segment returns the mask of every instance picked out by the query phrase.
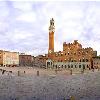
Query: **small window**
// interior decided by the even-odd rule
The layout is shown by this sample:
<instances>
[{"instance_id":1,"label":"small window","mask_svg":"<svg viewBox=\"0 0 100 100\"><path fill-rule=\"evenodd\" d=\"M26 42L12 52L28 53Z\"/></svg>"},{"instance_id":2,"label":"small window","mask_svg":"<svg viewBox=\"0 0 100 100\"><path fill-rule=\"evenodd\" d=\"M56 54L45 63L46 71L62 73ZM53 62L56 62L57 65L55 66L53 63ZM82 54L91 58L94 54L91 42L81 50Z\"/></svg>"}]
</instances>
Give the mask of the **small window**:
<instances>
[{"instance_id":1,"label":"small window","mask_svg":"<svg viewBox=\"0 0 100 100\"><path fill-rule=\"evenodd\" d=\"M78 68L76 66L75 64L75 68Z\"/></svg>"},{"instance_id":2,"label":"small window","mask_svg":"<svg viewBox=\"0 0 100 100\"><path fill-rule=\"evenodd\" d=\"M81 59L79 59L79 62L81 62Z\"/></svg>"},{"instance_id":3,"label":"small window","mask_svg":"<svg viewBox=\"0 0 100 100\"><path fill-rule=\"evenodd\" d=\"M47 62L47 65L50 65L50 62Z\"/></svg>"},{"instance_id":4,"label":"small window","mask_svg":"<svg viewBox=\"0 0 100 100\"><path fill-rule=\"evenodd\" d=\"M66 56L66 53L65 54Z\"/></svg>"},{"instance_id":5,"label":"small window","mask_svg":"<svg viewBox=\"0 0 100 100\"><path fill-rule=\"evenodd\" d=\"M85 65L83 63L83 69L85 69Z\"/></svg>"},{"instance_id":6,"label":"small window","mask_svg":"<svg viewBox=\"0 0 100 100\"><path fill-rule=\"evenodd\" d=\"M86 62L88 62L88 59L86 59Z\"/></svg>"},{"instance_id":7,"label":"small window","mask_svg":"<svg viewBox=\"0 0 100 100\"><path fill-rule=\"evenodd\" d=\"M76 55L76 52L74 52L74 55Z\"/></svg>"},{"instance_id":8,"label":"small window","mask_svg":"<svg viewBox=\"0 0 100 100\"><path fill-rule=\"evenodd\" d=\"M87 67L88 68L89 68L88 64Z\"/></svg>"},{"instance_id":9,"label":"small window","mask_svg":"<svg viewBox=\"0 0 100 100\"><path fill-rule=\"evenodd\" d=\"M71 68L73 68L73 65L71 65Z\"/></svg>"},{"instance_id":10,"label":"small window","mask_svg":"<svg viewBox=\"0 0 100 100\"><path fill-rule=\"evenodd\" d=\"M81 68L81 65L79 65L79 68Z\"/></svg>"},{"instance_id":11,"label":"small window","mask_svg":"<svg viewBox=\"0 0 100 100\"><path fill-rule=\"evenodd\" d=\"M70 65L68 65L68 68L70 68Z\"/></svg>"},{"instance_id":12,"label":"small window","mask_svg":"<svg viewBox=\"0 0 100 100\"><path fill-rule=\"evenodd\" d=\"M62 67L63 69L63 64Z\"/></svg>"},{"instance_id":13,"label":"small window","mask_svg":"<svg viewBox=\"0 0 100 100\"><path fill-rule=\"evenodd\" d=\"M83 59L83 62L85 62L85 59Z\"/></svg>"},{"instance_id":14,"label":"small window","mask_svg":"<svg viewBox=\"0 0 100 100\"><path fill-rule=\"evenodd\" d=\"M65 64L65 69L67 67Z\"/></svg>"},{"instance_id":15,"label":"small window","mask_svg":"<svg viewBox=\"0 0 100 100\"><path fill-rule=\"evenodd\" d=\"M56 68L57 70L57 66L56 64Z\"/></svg>"},{"instance_id":16,"label":"small window","mask_svg":"<svg viewBox=\"0 0 100 100\"><path fill-rule=\"evenodd\" d=\"M61 56L63 55L62 53Z\"/></svg>"}]
</instances>

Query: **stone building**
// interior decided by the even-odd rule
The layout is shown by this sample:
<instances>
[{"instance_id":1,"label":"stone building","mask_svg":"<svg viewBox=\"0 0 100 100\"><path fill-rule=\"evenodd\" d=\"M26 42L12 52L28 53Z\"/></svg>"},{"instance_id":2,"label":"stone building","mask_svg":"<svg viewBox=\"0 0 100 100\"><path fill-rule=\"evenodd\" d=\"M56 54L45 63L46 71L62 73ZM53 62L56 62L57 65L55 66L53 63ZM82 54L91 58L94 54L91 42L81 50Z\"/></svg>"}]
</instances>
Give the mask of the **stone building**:
<instances>
[{"instance_id":1,"label":"stone building","mask_svg":"<svg viewBox=\"0 0 100 100\"><path fill-rule=\"evenodd\" d=\"M93 57L93 67L95 68L99 68L100 70L100 56L96 56L98 57Z\"/></svg>"},{"instance_id":2,"label":"stone building","mask_svg":"<svg viewBox=\"0 0 100 100\"><path fill-rule=\"evenodd\" d=\"M22 66L33 66L32 62L33 60L31 59L33 59L31 55L21 54L19 56L19 65Z\"/></svg>"},{"instance_id":3,"label":"stone building","mask_svg":"<svg viewBox=\"0 0 100 100\"><path fill-rule=\"evenodd\" d=\"M37 55L39 56L33 57L33 66L41 68L45 68L46 67L46 63L47 57L42 55Z\"/></svg>"},{"instance_id":4,"label":"stone building","mask_svg":"<svg viewBox=\"0 0 100 100\"><path fill-rule=\"evenodd\" d=\"M63 69L64 65L67 69L68 67L71 68L82 68L84 69L89 68L89 69L93 68L92 61L94 60L91 58L97 56L97 51L94 51L91 47L85 48L83 48L81 44L77 41L79 40L74 40L74 42L72 43L68 43L64 42L63 45L63 51L55 52L54 51L54 34L55 30L54 21L53 17L50 21L49 34L49 42L48 57L48 61L47 59L46 64L47 68L49 66L51 66L55 68L59 66L61 67L61 65ZM69 66L74 66L72 67Z\"/></svg>"},{"instance_id":5,"label":"stone building","mask_svg":"<svg viewBox=\"0 0 100 100\"><path fill-rule=\"evenodd\" d=\"M0 50L0 65L3 66L10 66L8 67L13 66L19 66L19 53L17 52L12 52L8 51Z\"/></svg>"}]
</instances>

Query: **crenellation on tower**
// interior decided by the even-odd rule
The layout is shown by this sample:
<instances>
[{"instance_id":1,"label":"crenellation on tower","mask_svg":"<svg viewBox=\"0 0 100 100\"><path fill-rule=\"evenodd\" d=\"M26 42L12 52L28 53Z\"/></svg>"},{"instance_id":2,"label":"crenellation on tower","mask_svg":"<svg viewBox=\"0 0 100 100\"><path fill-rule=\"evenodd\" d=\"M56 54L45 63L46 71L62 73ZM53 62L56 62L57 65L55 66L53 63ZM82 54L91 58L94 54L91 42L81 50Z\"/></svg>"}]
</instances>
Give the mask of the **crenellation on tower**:
<instances>
[{"instance_id":1,"label":"crenellation on tower","mask_svg":"<svg viewBox=\"0 0 100 100\"><path fill-rule=\"evenodd\" d=\"M50 21L49 32L50 33L55 32L55 29L54 20L53 17Z\"/></svg>"}]
</instances>

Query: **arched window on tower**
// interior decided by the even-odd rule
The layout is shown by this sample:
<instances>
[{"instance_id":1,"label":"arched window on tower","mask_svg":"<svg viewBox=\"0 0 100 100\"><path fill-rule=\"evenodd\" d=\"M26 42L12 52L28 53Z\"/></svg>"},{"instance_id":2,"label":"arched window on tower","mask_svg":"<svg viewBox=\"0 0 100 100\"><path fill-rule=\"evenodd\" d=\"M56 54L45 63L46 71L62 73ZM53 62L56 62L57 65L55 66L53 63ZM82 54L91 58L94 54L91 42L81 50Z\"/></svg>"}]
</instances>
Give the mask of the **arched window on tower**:
<instances>
[{"instance_id":1,"label":"arched window on tower","mask_svg":"<svg viewBox=\"0 0 100 100\"><path fill-rule=\"evenodd\" d=\"M86 62L88 62L88 59L86 59Z\"/></svg>"},{"instance_id":2,"label":"arched window on tower","mask_svg":"<svg viewBox=\"0 0 100 100\"><path fill-rule=\"evenodd\" d=\"M81 62L81 59L79 59L79 62Z\"/></svg>"},{"instance_id":3,"label":"arched window on tower","mask_svg":"<svg viewBox=\"0 0 100 100\"><path fill-rule=\"evenodd\" d=\"M83 62L85 62L85 59L83 57Z\"/></svg>"}]
</instances>

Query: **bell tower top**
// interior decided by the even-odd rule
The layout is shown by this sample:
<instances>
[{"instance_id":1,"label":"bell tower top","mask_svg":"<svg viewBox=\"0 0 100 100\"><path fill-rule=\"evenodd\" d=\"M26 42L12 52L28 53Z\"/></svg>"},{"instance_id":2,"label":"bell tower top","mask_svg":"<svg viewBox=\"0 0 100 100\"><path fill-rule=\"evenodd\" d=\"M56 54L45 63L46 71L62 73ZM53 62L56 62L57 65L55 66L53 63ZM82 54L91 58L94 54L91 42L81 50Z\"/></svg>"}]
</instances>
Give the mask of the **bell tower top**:
<instances>
[{"instance_id":1,"label":"bell tower top","mask_svg":"<svg viewBox=\"0 0 100 100\"><path fill-rule=\"evenodd\" d=\"M52 33L50 32L55 32L54 20L53 17L50 21L49 32Z\"/></svg>"}]
</instances>

